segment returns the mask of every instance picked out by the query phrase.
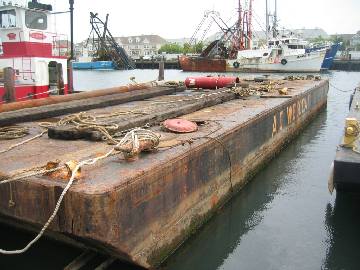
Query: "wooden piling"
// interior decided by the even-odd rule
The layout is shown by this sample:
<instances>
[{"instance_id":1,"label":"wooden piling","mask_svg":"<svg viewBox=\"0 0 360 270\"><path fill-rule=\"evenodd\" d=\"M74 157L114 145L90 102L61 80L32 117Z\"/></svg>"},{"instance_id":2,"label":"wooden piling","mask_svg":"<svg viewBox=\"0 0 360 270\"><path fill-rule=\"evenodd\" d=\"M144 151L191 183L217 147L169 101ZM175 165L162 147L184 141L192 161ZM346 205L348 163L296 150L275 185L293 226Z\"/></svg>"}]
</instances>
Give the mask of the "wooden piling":
<instances>
[{"instance_id":1,"label":"wooden piling","mask_svg":"<svg viewBox=\"0 0 360 270\"><path fill-rule=\"evenodd\" d=\"M4 69L4 80L5 94L5 98L6 102L13 102L16 100L15 93L15 71L13 68L9 67L5 68Z\"/></svg>"},{"instance_id":2,"label":"wooden piling","mask_svg":"<svg viewBox=\"0 0 360 270\"><path fill-rule=\"evenodd\" d=\"M164 79L164 68L165 64L164 63L164 59L162 59L159 63L159 75L158 79L159 81L163 81Z\"/></svg>"},{"instance_id":3,"label":"wooden piling","mask_svg":"<svg viewBox=\"0 0 360 270\"><path fill-rule=\"evenodd\" d=\"M64 92L64 81L63 76L62 65L61 63L57 63L56 66L57 83L57 86L59 95L62 95L66 94Z\"/></svg>"}]
</instances>

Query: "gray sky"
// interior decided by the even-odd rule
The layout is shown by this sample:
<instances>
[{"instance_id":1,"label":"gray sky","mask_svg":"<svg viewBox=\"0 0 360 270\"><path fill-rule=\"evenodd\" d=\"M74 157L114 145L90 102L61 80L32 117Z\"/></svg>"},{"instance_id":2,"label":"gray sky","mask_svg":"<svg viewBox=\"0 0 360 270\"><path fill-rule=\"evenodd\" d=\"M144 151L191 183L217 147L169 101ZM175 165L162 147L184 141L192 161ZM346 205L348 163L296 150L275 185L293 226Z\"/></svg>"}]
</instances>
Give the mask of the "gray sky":
<instances>
[{"instance_id":1,"label":"gray sky","mask_svg":"<svg viewBox=\"0 0 360 270\"><path fill-rule=\"evenodd\" d=\"M109 28L114 36L121 36L147 34L158 34L165 38L175 38L190 37L199 23L205 11L212 9L219 11L225 22L231 18L234 22L237 5L237 0L140 0L75 0L75 41L80 41L86 39L90 31L89 16L90 11L98 12L101 18L105 18L106 13L109 13ZM354 33L360 30L360 0L278 0L278 13L281 26L288 28L309 28L320 27L330 34L341 33ZM254 0L255 18L254 25L255 29L259 29L257 21L265 25L265 0ZM60 33L69 33L69 15L57 15L57 28ZM68 0L44 0L40 2L55 4L56 11L68 10ZM272 6L275 0L269 0Z\"/></svg>"}]
</instances>

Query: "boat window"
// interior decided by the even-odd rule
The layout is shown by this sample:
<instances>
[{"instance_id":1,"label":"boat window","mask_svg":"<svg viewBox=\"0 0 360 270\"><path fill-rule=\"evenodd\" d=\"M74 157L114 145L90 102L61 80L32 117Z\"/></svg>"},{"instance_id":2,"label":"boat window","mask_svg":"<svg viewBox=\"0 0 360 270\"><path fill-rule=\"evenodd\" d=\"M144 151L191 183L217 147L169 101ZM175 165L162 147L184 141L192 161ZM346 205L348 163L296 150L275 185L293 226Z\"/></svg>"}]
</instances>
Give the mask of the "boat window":
<instances>
[{"instance_id":1,"label":"boat window","mask_svg":"<svg viewBox=\"0 0 360 270\"><path fill-rule=\"evenodd\" d=\"M280 45L278 44L281 42L277 41L275 43L276 45Z\"/></svg>"},{"instance_id":2,"label":"boat window","mask_svg":"<svg viewBox=\"0 0 360 270\"><path fill-rule=\"evenodd\" d=\"M46 30L47 28L47 17L45 13L35 11L27 10L25 14L25 23L27 27L31 29Z\"/></svg>"},{"instance_id":3,"label":"boat window","mask_svg":"<svg viewBox=\"0 0 360 270\"><path fill-rule=\"evenodd\" d=\"M289 40L285 40L285 44L289 44L290 43Z\"/></svg>"},{"instance_id":4,"label":"boat window","mask_svg":"<svg viewBox=\"0 0 360 270\"><path fill-rule=\"evenodd\" d=\"M297 49L297 45L288 45L288 48L291 49Z\"/></svg>"},{"instance_id":5,"label":"boat window","mask_svg":"<svg viewBox=\"0 0 360 270\"><path fill-rule=\"evenodd\" d=\"M268 56L268 53L266 51L263 55L264 57Z\"/></svg>"},{"instance_id":6,"label":"boat window","mask_svg":"<svg viewBox=\"0 0 360 270\"><path fill-rule=\"evenodd\" d=\"M14 9L10 10L6 10L0 11L0 24L1 28L5 28L16 27L16 13Z\"/></svg>"},{"instance_id":7,"label":"boat window","mask_svg":"<svg viewBox=\"0 0 360 270\"><path fill-rule=\"evenodd\" d=\"M274 42L270 41L269 44L271 46L275 45L274 44Z\"/></svg>"}]
</instances>

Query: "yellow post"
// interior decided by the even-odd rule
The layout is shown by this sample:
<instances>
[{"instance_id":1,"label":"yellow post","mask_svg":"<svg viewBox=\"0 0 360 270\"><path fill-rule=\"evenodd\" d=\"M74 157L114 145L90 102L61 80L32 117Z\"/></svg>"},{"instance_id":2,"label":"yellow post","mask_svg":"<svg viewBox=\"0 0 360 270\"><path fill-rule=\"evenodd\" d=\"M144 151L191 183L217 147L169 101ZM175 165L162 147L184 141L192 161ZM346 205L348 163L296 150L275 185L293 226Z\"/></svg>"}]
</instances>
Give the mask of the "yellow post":
<instances>
[{"instance_id":1,"label":"yellow post","mask_svg":"<svg viewBox=\"0 0 360 270\"><path fill-rule=\"evenodd\" d=\"M346 118L345 125L345 133L343 139L343 145L344 147L353 148L356 146L356 141L358 137L360 132L360 128L358 120L355 118Z\"/></svg>"}]
</instances>

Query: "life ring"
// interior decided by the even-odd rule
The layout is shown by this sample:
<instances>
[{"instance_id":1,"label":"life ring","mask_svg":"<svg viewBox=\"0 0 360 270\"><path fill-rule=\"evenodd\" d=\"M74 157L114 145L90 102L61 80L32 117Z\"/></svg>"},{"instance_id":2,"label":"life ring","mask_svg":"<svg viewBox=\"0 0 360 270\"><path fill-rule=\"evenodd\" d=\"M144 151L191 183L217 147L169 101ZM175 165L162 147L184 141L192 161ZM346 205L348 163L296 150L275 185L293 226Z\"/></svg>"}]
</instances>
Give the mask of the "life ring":
<instances>
[{"instance_id":1,"label":"life ring","mask_svg":"<svg viewBox=\"0 0 360 270\"><path fill-rule=\"evenodd\" d=\"M282 65L286 65L287 64L287 60L286 59L282 59L281 62Z\"/></svg>"},{"instance_id":2,"label":"life ring","mask_svg":"<svg viewBox=\"0 0 360 270\"><path fill-rule=\"evenodd\" d=\"M235 68L239 68L240 65L239 62L235 61L233 64L234 69Z\"/></svg>"}]
</instances>

